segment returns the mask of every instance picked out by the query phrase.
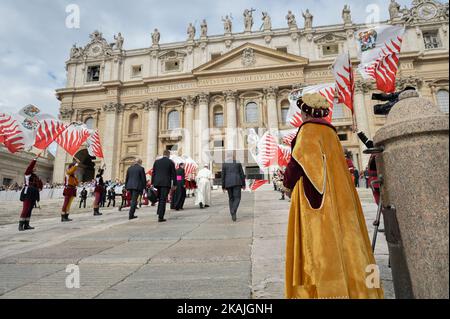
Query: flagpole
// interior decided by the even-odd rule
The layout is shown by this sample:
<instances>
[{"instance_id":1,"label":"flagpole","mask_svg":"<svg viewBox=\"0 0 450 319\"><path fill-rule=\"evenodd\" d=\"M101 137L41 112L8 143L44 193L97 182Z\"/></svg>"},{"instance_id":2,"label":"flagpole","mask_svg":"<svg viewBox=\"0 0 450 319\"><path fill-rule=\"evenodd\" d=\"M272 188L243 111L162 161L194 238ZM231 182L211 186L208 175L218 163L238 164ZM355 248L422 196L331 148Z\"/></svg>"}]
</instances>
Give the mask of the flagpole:
<instances>
[{"instance_id":1,"label":"flagpole","mask_svg":"<svg viewBox=\"0 0 450 319\"><path fill-rule=\"evenodd\" d=\"M352 118L352 127L353 133L356 133L357 131L357 125L355 115L354 95L354 76L353 67L349 50L347 50L348 60L350 71L349 73L351 86L351 92Z\"/></svg>"}]
</instances>

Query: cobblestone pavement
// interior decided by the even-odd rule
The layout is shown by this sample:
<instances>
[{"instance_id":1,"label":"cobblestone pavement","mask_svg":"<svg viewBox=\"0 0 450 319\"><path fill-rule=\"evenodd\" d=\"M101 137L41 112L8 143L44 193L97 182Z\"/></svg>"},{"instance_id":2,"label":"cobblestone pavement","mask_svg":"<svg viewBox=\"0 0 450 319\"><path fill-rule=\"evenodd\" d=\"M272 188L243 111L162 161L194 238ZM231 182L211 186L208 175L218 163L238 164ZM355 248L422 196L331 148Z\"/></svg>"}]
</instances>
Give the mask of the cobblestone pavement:
<instances>
[{"instance_id":1,"label":"cobblestone pavement","mask_svg":"<svg viewBox=\"0 0 450 319\"><path fill-rule=\"evenodd\" d=\"M195 207L192 198L187 199L184 211L167 211L167 223L157 223L156 207L146 207L136 211L139 218L129 222L127 211L120 212L116 209L102 209L103 216L94 217L89 209L79 211L73 215L74 222L61 224L58 215L60 202L56 201L42 203L42 209L33 215L32 224L36 229L32 231L17 232L17 203L1 204L1 221L15 223L0 226L0 298L260 298L283 298L285 240L289 202L279 200L279 193L273 192L268 185L254 193L244 192L236 223L232 222L228 212L226 195L218 191L213 192L213 207L201 210ZM379 265L386 298L393 298L391 273L388 267L388 254L384 235L380 233L375 253ZM360 194L371 238L376 210L376 206L367 190L361 190ZM80 271L80 288L66 289L66 267L70 264L78 264Z\"/></svg>"}]
</instances>

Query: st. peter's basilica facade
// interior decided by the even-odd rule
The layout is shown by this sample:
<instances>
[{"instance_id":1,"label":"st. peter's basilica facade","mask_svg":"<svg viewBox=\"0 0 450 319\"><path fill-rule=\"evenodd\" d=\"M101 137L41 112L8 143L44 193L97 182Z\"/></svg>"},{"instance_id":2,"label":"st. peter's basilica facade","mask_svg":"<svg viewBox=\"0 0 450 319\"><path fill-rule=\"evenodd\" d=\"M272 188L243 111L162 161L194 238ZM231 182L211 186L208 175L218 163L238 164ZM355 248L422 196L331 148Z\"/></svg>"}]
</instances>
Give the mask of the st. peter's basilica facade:
<instances>
[{"instance_id":1,"label":"st. peter's basilica facade","mask_svg":"<svg viewBox=\"0 0 450 319\"><path fill-rule=\"evenodd\" d=\"M142 158L145 167L149 169L157 156L167 148L180 155L190 156L200 164L209 163L216 174L220 169L220 164L226 150L234 150L250 176L259 172L247 149L248 128L258 129L261 135L265 130L282 131L291 129L285 120L289 106L288 95L293 88L334 81L330 67L338 53L349 51L355 68L358 64L357 50L354 32L367 26L352 22L350 9L346 6L342 11L342 24L315 27L312 12L303 13L302 28L299 22L299 7L286 15L286 28L271 28L270 13L263 13L263 29L255 32L253 24L259 24L262 17L247 9L244 19L245 30L234 30L232 22L228 17L213 23L223 23L224 33L219 35L208 35L206 20L202 22L199 31L189 24L186 42L160 44L160 31L155 29L149 37L149 48L123 50L124 37L120 34L115 36L115 43L111 44L104 39L101 32L96 31L90 35L90 42L84 47L73 47L67 63L67 87L57 90L57 97L61 101L60 118L68 122L79 121L99 129L104 149L107 179L123 179L127 169L136 157ZM430 0L414 0L409 8L401 9L393 0L389 8L390 20L382 23L406 25L399 67L397 89L413 84L424 97L436 102L443 111L448 112L448 5ZM385 116L374 115L371 97L375 86L357 76L355 92L355 115L357 126L370 137L385 123ZM351 151L356 166L363 170L368 158L362 152L364 148L352 131L352 118L349 110L339 104L334 111L333 121L344 147ZM54 182L63 181L65 166L73 160L63 150L58 150L54 167ZM86 150L81 150L76 156L83 160L84 169L81 178L87 180L94 176Z\"/></svg>"}]
</instances>

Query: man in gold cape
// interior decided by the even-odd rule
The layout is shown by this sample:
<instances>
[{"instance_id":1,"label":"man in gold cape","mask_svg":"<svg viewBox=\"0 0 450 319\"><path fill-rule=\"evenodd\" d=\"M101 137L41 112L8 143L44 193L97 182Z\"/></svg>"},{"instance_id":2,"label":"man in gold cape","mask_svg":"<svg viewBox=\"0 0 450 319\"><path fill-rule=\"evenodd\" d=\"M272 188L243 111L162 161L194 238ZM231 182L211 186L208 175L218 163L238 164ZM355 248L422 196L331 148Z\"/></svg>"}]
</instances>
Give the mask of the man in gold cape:
<instances>
[{"instance_id":1,"label":"man in gold cape","mask_svg":"<svg viewBox=\"0 0 450 319\"><path fill-rule=\"evenodd\" d=\"M285 172L284 185L291 194L291 202L286 247L285 298L332 298L341 299L369 298L374 299L383 298L383 290L379 287L372 287L373 281L367 278L374 273L375 260L372 252L361 204L348 169L343 150L334 127L323 119L329 112L327 102L319 93L303 95L296 103L302 110L303 122L292 144L292 157Z\"/></svg>"}]
</instances>

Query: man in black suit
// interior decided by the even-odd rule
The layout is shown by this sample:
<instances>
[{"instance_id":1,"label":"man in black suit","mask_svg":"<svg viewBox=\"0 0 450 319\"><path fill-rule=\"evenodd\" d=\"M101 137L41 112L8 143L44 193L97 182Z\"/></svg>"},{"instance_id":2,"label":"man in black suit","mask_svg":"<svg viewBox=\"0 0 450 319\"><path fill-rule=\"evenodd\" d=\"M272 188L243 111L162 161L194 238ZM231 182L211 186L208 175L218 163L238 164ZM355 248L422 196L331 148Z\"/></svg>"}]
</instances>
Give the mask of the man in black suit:
<instances>
[{"instance_id":1,"label":"man in black suit","mask_svg":"<svg viewBox=\"0 0 450 319\"><path fill-rule=\"evenodd\" d=\"M126 176L125 187L131 194L131 203L129 213L129 220L136 218L138 217L134 215L137 205L137 200L140 194L142 194L144 189L146 185L146 177L144 168L142 166L142 159L136 159L135 164L128 168Z\"/></svg>"},{"instance_id":2,"label":"man in black suit","mask_svg":"<svg viewBox=\"0 0 450 319\"><path fill-rule=\"evenodd\" d=\"M230 213L233 221L236 221L236 214L240 203L241 197L241 189L245 189L245 177L243 169L241 164L237 161L232 159L230 155L222 166L222 188L224 192L226 191L228 192Z\"/></svg>"},{"instance_id":3,"label":"man in black suit","mask_svg":"<svg viewBox=\"0 0 450 319\"><path fill-rule=\"evenodd\" d=\"M166 206L167 197L170 191L171 187L176 189L176 173L174 161L170 160L170 151L165 150L163 154L163 158L156 160L153 166L152 175L152 181L153 185L158 191L158 195L159 199L157 213L159 218L158 219L159 222L163 222L167 221L164 218Z\"/></svg>"}]
</instances>

